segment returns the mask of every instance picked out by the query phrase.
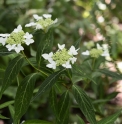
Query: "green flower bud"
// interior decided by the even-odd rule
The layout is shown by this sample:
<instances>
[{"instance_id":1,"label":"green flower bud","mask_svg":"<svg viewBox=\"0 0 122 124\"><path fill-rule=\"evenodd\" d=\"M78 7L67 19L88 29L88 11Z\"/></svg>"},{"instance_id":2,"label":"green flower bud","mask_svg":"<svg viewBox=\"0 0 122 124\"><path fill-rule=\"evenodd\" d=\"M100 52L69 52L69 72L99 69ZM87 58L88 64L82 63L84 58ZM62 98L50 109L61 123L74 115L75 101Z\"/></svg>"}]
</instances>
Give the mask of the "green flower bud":
<instances>
[{"instance_id":1,"label":"green flower bud","mask_svg":"<svg viewBox=\"0 0 122 124\"><path fill-rule=\"evenodd\" d=\"M96 58L98 58L103 52L103 50L101 49L96 49L94 48L90 50L90 56Z\"/></svg>"}]
</instances>

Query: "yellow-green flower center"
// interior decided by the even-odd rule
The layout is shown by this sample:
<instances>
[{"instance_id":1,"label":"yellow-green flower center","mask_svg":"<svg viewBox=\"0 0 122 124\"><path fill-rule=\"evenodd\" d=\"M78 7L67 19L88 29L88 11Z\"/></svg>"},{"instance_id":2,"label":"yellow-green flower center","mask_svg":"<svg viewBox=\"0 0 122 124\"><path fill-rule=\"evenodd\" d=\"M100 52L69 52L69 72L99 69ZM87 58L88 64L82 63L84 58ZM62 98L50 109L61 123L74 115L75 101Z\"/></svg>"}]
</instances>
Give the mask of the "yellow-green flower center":
<instances>
[{"instance_id":1,"label":"yellow-green flower center","mask_svg":"<svg viewBox=\"0 0 122 124\"><path fill-rule=\"evenodd\" d=\"M94 42L92 41L91 41L87 43L86 46L88 49L92 48L94 46Z\"/></svg>"},{"instance_id":2,"label":"yellow-green flower center","mask_svg":"<svg viewBox=\"0 0 122 124\"><path fill-rule=\"evenodd\" d=\"M14 44L20 44L24 43L23 39L24 41L24 37L23 36L25 35L24 31L21 31L17 33L13 32L11 33L9 38L8 38L6 42L9 44L13 45Z\"/></svg>"},{"instance_id":3,"label":"yellow-green flower center","mask_svg":"<svg viewBox=\"0 0 122 124\"><path fill-rule=\"evenodd\" d=\"M43 27L43 29L47 29L46 28L53 24L53 20L51 18L47 18L45 19L41 19L36 23L39 24Z\"/></svg>"},{"instance_id":4,"label":"yellow-green flower center","mask_svg":"<svg viewBox=\"0 0 122 124\"><path fill-rule=\"evenodd\" d=\"M102 49L96 49L94 48L90 50L90 56L96 58L97 58L103 53Z\"/></svg>"},{"instance_id":5,"label":"yellow-green flower center","mask_svg":"<svg viewBox=\"0 0 122 124\"><path fill-rule=\"evenodd\" d=\"M69 60L69 58L73 57L72 56L68 54L68 52L65 48L61 50L56 52L52 57L53 59L57 64L57 66L64 64Z\"/></svg>"}]
</instances>

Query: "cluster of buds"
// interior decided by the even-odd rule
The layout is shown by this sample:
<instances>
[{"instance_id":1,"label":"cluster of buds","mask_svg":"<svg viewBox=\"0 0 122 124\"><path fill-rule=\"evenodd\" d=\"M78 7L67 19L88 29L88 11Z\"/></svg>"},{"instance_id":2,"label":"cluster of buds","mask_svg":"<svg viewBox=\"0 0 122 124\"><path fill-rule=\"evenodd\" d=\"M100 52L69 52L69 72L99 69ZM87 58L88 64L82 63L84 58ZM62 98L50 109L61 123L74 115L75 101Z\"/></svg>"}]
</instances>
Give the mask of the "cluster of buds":
<instances>
[{"instance_id":1,"label":"cluster of buds","mask_svg":"<svg viewBox=\"0 0 122 124\"><path fill-rule=\"evenodd\" d=\"M82 55L90 55L91 57L98 58L100 56L110 56L109 53L108 46L105 44L102 45L102 48L97 42L97 48L94 48L89 51L89 50L84 51L86 52L82 52Z\"/></svg>"},{"instance_id":2,"label":"cluster of buds","mask_svg":"<svg viewBox=\"0 0 122 124\"><path fill-rule=\"evenodd\" d=\"M62 66L66 68L72 68L71 64L74 64L76 62L77 58L73 56L78 54L77 50L78 52L78 49L75 49L74 45L73 47L72 45L68 51L65 47L65 44L62 45L58 44L58 48L59 48L55 53L51 52L48 54L46 53L42 55L43 58L47 60L48 60L49 63L46 65L48 68L56 69L57 66Z\"/></svg>"}]
</instances>

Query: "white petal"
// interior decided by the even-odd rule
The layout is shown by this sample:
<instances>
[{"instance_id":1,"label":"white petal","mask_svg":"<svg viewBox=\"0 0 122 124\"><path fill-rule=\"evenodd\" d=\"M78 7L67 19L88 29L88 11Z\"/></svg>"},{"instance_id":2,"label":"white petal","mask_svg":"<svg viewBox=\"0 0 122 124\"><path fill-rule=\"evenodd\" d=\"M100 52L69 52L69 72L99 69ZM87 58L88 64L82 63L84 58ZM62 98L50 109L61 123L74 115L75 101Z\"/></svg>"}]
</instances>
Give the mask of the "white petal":
<instances>
[{"instance_id":1,"label":"white petal","mask_svg":"<svg viewBox=\"0 0 122 124\"><path fill-rule=\"evenodd\" d=\"M31 44L35 41L32 39L27 39L23 41L26 43L24 44L29 45Z\"/></svg>"},{"instance_id":2,"label":"white petal","mask_svg":"<svg viewBox=\"0 0 122 124\"><path fill-rule=\"evenodd\" d=\"M46 67L56 69L56 62L52 61L51 63L46 65Z\"/></svg>"},{"instance_id":3,"label":"white petal","mask_svg":"<svg viewBox=\"0 0 122 124\"><path fill-rule=\"evenodd\" d=\"M63 67L68 68L72 68L70 63L69 62L68 60L65 64L62 64Z\"/></svg>"},{"instance_id":4,"label":"white petal","mask_svg":"<svg viewBox=\"0 0 122 124\"><path fill-rule=\"evenodd\" d=\"M18 27L14 29L13 33L14 32L17 33L21 31L22 31L22 26L20 25L18 25Z\"/></svg>"},{"instance_id":5,"label":"white petal","mask_svg":"<svg viewBox=\"0 0 122 124\"><path fill-rule=\"evenodd\" d=\"M42 17L37 15L38 14L34 14L33 16L37 21L41 19L42 19Z\"/></svg>"},{"instance_id":6,"label":"white petal","mask_svg":"<svg viewBox=\"0 0 122 124\"><path fill-rule=\"evenodd\" d=\"M53 16L50 14L43 14L43 17L47 18L51 18Z\"/></svg>"},{"instance_id":7,"label":"white petal","mask_svg":"<svg viewBox=\"0 0 122 124\"><path fill-rule=\"evenodd\" d=\"M3 47L5 45L7 38L0 37L0 43L2 43Z\"/></svg>"},{"instance_id":8,"label":"white petal","mask_svg":"<svg viewBox=\"0 0 122 124\"><path fill-rule=\"evenodd\" d=\"M43 28L40 24L36 24L36 29L43 29Z\"/></svg>"},{"instance_id":9,"label":"white petal","mask_svg":"<svg viewBox=\"0 0 122 124\"><path fill-rule=\"evenodd\" d=\"M25 27L29 27L34 26L37 24L33 22L31 22L27 24L26 23Z\"/></svg>"},{"instance_id":10,"label":"white petal","mask_svg":"<svg viewBox=\"0 0 122 124\"><path fill-rule=\"evenodd\" d=\"M58 22L58 21L57 17L53 22L54 24Z\"/></svg>"},{"instance_id":11,"label":"white petal","mask_svg":"<svg viewBox=\"0 0 122 124\"><path fill-rule=\"evenodd\" d=\"M16 45L17 44L10 45L9 43L7 46L6 44L6 49L7 47L9 52L10 51L14 49Z\"/></svg>"},{"instance_id":12,"label":"white petal","mask_svg":"<svg viewBox=\"0 0 122 124\"><path fill-rule=\"evenodd\" d=\"M42 54L42 57L50 62L51 62L52 58L50 58L54 55L53 54L51 51L49 54Z\"/></svg>"},{"instance_id":13,"label":"white petal","mask_svg":"<svg viewBox=\"0 0 122 124\"><path fill-rule=\"evenodd\" d=\"M0 34L1 37L9 37L11 35L9 34Z\"/></svg>"},{"instance_id":14,"label":"white petal","mask_svg":"<svg viewBox=\"0 0 122 124\"><path fill-rule=\"evenodd\" d=\"M33 35L28 33L27 31L26 34L25 33L24 38L29 39L30 39L34 36Z\"/></svg>"},{"instance_id":15,"label":"white petal","mask_svg":"<svg viewBox=\"0 0 122 124\"><path fill-rule=\"evenodd\" d=\"M76 47L72 46L71 47L69 50L68 54L71 55L77 55L79 53L77 51L80 49L75 50L75 48Z\"/></svg>"},{"instance_id":16,"label":"white petal","mask_svg":"<svg viewBox=\"0 0 122 124\"><path fill-rule=\"evenodd\" d=\"M90 55L89 51L87 50L84 52L82 52L82 55Z\"/></svg>"},{"instance_id":17,"label":"white petal","mask_svg":"<svg viewBox=\"0 0 122 124\"><path fill-rule=\"evenodd\" d=\"M75 61L76 63L77 58L75 57L71 58L70 59L72 64L74 64Z\"/></svg>"},{"instance_id":18,"label":"white petal","mask_svg":"<svg viewBox=\"0 0 122 124\"><path fill-rule=\"evenodd\" d=\"M58 47L61 51L63 48L64 50L65 44L62 45L58 44Z\"/></svg>"},{"instance_id":19,"label":"white petal","mask_svg":"<svg viewBox=\"0 0 122 124\"><path fill-rule=\"evenodd\" d=\"M13 49L18 53L23 50L25 49L20 45L22 44L19 44Z\"/></svg>"},{"instance_id":20,"label":"white petal","mask_svg":"<svg viewBox=\"0 0 122 124\"><path fill-rule=\"evenodd\" d=\"M97 42L97 49L102 49L102 48Z\"/></svg>"},{"instance_id":21,"label":"white petal","mask_svg":"<svg viewBox=\"0 0 122 124\"><path fill-rule=\"evenodd\" d=\"M110 56L109 52L107 50L105 51L100 55L103 56Z\"/></svg>"}]
</instances>

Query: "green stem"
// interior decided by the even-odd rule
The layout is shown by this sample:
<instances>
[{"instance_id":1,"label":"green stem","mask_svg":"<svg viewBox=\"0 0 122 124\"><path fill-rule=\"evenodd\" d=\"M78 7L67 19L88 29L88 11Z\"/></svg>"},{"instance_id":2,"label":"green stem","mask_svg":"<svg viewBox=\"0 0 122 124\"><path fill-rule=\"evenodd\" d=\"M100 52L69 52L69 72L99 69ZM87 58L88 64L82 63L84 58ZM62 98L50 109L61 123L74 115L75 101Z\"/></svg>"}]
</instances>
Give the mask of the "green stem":
<instances>
[{"instance_id":1,"label":"green stem","mask_svg":"<svg viewBox=\"0 0 122 124\"><path fill-rule=\"evenodd\" d=\"M19 80L17 75L17 83L19 87Z\"/></svg>"},{"instance_id":2,"label":"green stem","mask_svg":"<svg viewBox=\"0 0 122 124\"><path fill-rule=\"evenodd\" d=\"M47 76L49 75L39 69L33 66L33 65L29 60L25 54L23 50L22 53L26 59L29 64L36 70L45 75Z\"/></svg>"},{"instance_id":3,"label":"green stem","mask_svg":"<svg viewBox=\"0 0 122 124\"><path fill-rule=\"evenodd\" d=\"M92 70L94 70L95 66L95 57L92 62Z\"/></svg>"}]
</instances>

